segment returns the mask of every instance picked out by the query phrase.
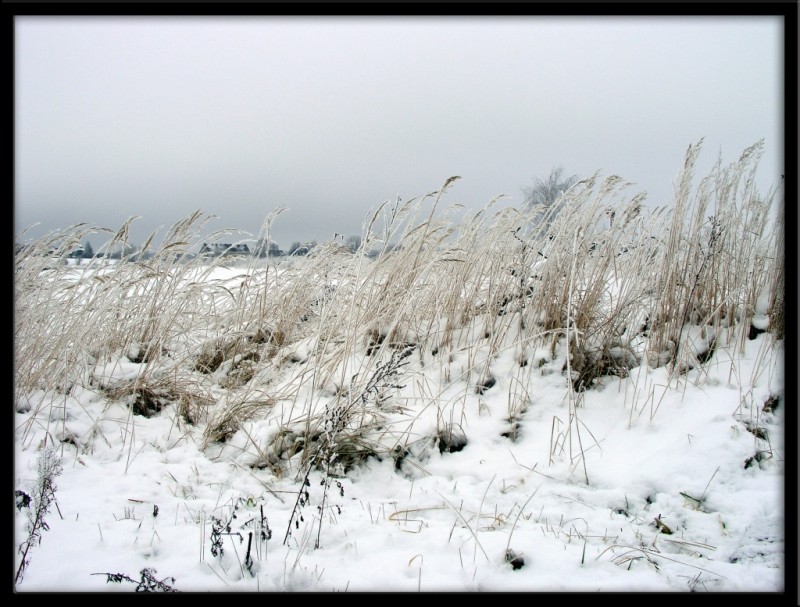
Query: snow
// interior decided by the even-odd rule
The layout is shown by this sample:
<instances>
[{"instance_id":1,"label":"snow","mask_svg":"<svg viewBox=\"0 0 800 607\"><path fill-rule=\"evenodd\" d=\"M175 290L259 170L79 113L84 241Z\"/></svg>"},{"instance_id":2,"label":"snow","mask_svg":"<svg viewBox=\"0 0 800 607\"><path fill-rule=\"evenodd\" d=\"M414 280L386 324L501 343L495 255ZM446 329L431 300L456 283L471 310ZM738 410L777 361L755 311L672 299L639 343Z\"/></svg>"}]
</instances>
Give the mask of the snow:
<instances>
[{"instance_id":1,"label":"snow","mask_svg":"<svg viewBox=\"0 0 800 607\"><path fill-rule=\"evenodd\" d=\"M37 464L46 435L55 440L64 467L40 543L33 546L18 592L68 591L131 592L145 567L178 591L285 591L412 592L421 591L786 592L784 520L784 401L765 411L764 403L783 390L783 345L766 332L744 342L743 352L735 340L718 345L709 362L674 378L663 368L635 367L626 378L607 376L585 392L569 393L562 368L566 353L526 352L530 367L520 368L520 347L459 349L455 339L449 364L412 357L397 395L408 400L392 414L414 426L405 458L370 458L331 481L322 518L318 514L326 477L318 470L309 474L309 503L292 516L301 483L295 474L280 476L269 467L252 466L274 449L278 420L293 417L285 402L276 404L271 418L250 420L226 442L204 445L201 427L180 422L173 402L150 418L132 414L125 402L111 401L98 389L75 387L69 395L31 393L15 412L15 488L32 495L37 482ZM460 452L441 452L433 442L437 421L458 423L470 441ZM121 356L95 368L102 385L136 377L140 366ZM310 355L312 340L297 343L285 369L299 368ZM232 535L220 535L222 554L212 555L215 519L230 523ZM27 537L27 509L16 515L15 548ZM486 367L496 383L479 394L472 389ZM481 342L481 330L471 327L468 338ZM129 579L110 583L107 574L123 574ZM294 370L274 379L291 383ZM251 532L250 568L245 562Z\"/></svg>"}]
</instances>

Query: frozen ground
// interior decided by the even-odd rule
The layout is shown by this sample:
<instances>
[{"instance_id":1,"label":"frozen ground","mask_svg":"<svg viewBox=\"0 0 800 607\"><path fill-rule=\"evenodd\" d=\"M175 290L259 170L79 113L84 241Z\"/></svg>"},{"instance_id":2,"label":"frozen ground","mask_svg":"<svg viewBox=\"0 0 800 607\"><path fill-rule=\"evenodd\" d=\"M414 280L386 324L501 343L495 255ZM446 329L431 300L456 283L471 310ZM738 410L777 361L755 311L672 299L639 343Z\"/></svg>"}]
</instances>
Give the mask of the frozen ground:
<instances>
[{"instance_id":1,"label":"frozen ground","mask_svg":"<svg viewBox=\"0 0 800 607\"><path fill-rule=\"evenodd\" d=\"M442 365L425 365L412 354L396 398L428 391L430 398L400 412L395 419L415 420L414 437L403 457L370 458L330 481L324 505L325 477L320 470L310 473L307 504L293 512L301 485L295 474L276 475L274 467L258 467L258 449L275 430L267 420L250 420L226 442L203 445L202 428L181 421L172 403L148 419L97 391L80 388L55 400L38 393L18 405L15 417L15 489L35 496L41 447L47 437L64 465L39 544L33 546L18 591L133 591L148 567L156 579L180 591L759 591L784 592L784 452L782 344L764 333L746 343L743 355L721 346L705 365L670 381L666 369L634 368L627 378L603 377L592 389L570 395L562 369L566 354L560 349L553 360L529 356L534 369L521 368L512 348L502 349L488 361L495 384L478 395L465 378L444 382ZM437 420L456 424L469 441L461 451L448 452L435 437ZM28 507L16 514L15 549L27 538ZM112 373L135 377L139 365L122 358ZM289 363L282 376L286 383L294 376ZM459 352L453 352L453 374L457 375ZM114 584L106 574L127 575Z\"/></svg>"}]
</instances>

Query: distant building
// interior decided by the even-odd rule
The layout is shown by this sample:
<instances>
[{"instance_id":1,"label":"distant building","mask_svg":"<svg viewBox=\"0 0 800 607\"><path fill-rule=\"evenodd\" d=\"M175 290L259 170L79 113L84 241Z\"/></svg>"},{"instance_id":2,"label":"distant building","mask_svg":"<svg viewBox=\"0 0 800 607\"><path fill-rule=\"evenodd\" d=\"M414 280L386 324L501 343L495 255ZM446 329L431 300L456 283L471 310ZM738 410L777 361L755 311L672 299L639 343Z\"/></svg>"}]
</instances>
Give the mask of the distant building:
<instances>
[{"instance_id":1,"label":"distant building","mask_svg":"<svg viewBox=\"0 0 800 607\"><path fill-rule=\"evenodd\" d=\"M213 257L234 255L241 256L249 256L251 252L247 244L213 243L203 243L200 249L199 255L207 257Z\"/></svg>"}]
</instances>

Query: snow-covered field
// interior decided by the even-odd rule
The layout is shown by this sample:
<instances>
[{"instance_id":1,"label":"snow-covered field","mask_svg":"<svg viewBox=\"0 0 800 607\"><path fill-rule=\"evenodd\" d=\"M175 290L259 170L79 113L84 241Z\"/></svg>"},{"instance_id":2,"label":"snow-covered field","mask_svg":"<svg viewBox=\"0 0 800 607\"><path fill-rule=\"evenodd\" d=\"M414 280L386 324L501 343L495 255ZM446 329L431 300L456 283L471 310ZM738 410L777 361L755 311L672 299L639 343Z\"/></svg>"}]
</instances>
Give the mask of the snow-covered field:
<instances>
[{"instance_id":1,"label":"snow-covered field","mask_svg":"<svg viewBox=\"0 0 800 607\"><path fill-rule=\"evenodd\" d=\"M49 425L65 467L57 482L57 505L18 590L132 590L135 586L110 584L94 573L124 573L138 580L140 569L153 568L180 590L347 590L356 591L478 590L513 591L676 590L783 591L783 402L771 413L763 407L782 384L779 347L764 334L747 344L745 357L735 360L723 351L710 366L671 383L665 370L636 369L626 380L607 378L598 389L584 394L572 413L565 392L560 357L530 375L525 389L531 397L516 417L516 439L509 421L509 403L522 388L515 381L519 365L506 353L493 362L498 383L479 397L456 387L441 396L440 414L459 421L470 442L461 451L449 453L422 439L407 459L371 459L335 481L320 519L323 474L310 474L309 505L299 510L304 519L283 544L299 488L293 476L278 478L269 470L251 466L259 455L250 437L263 446L273 430L267 422L249 422L226 444L203 450L200 429L178 424L173 404L151 419L132 415L123 403L110 404L96 391L79 389L50 409ZM46 435L47 419L42 419L27 433L33 410L17 414L17 486L33 494L37 476L38 446ZM230 524L230 535L220 536L222 554L212 555L214 518ZM410 373L406 381L435 383L437 369ZM516 571L504 555L512 550L525 564ZM16 544L25 534L23 512L17 518ZM766 370L757 372L756 359L771 358ZM251 569L244 565L252 532ZM271 540L259 535L269 528Z\"/></svg>"},{"instance_id":2,"label":"snow-covered field","mask_svg":"<svg viewBox=\"0 0 800 607\"><path fill-rule=\"evenodd\" d=\"M785 384L781 327L783 267L767 201L747 193L727 206L678 193L675 211L649 213L632 201L618 203L617 223L606 220L608 181L594 197L593 183L573 191L546 238L514 228L526 225L523 213L486 214L455 227L425 206L423 222L392 223L406 210L392 208L387 226L400 225L398 248L375 259L345 253L332 241L295 264L174 262L172 245L147 262L51 266L29 252L17 256L15 288L15 588L17 592L170 590L185 591L668 591L785 592L784 482ZM388 228L381 240L366 231L365 245L391 241Z\"/></svg>"}]
</instances>

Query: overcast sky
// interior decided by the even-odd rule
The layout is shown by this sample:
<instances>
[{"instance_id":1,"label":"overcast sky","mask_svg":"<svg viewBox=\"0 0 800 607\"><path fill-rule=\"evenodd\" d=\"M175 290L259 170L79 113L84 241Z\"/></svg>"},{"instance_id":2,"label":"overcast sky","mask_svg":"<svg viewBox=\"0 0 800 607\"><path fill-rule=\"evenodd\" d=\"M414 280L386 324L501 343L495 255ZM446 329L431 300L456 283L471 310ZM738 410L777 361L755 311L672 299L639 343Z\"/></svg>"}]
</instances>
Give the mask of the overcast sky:
<instances>
[{"instance_id":1,"label":"overcast sky","mask_svg":"<svg viewBox=\"0 0 800 607\"><path fill-rule=\"evenodd\" d=\"M257 231L271 209L288 208L274 223L273 238L285 249L292 241L329 240L335 233L360 234L365 217L385 200L408 199L438 189L449 176L461 175L444 200L478 209L498 195L507 195L506 204L521 204L521 188L561 165L568 175L618 174L635 183L653 205L668 204L687 146L705 137L699 172L704 176L720 154L730 163L748 146L763 138L767 147L759 169L764 190L783 174L783 25L781 17L351 17L15 17L15 233L37 222L33 237L80 222L116 229L137 214L131 241L138 244L155 229L161 233L197 208L220 217L210 227Z\"/></svg>"}]
</instances>

